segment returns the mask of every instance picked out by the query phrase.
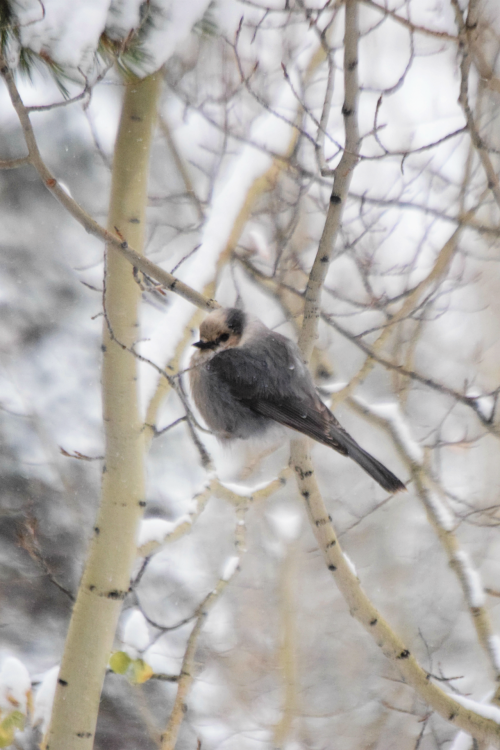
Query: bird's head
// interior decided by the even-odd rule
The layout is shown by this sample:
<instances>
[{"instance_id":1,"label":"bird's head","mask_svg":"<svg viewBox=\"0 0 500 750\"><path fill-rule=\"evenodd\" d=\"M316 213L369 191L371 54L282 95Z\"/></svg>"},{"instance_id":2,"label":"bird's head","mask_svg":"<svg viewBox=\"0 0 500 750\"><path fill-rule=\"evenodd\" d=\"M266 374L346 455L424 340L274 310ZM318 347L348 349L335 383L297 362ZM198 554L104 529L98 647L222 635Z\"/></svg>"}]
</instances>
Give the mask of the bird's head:
<instances>
[{"instance_id":1,"label":"bird's head","mask_svg":"<svg viewBox=\"0 0 500 750\"><path fill-rule=\"evenodd\" d=\"M209 314L202 323L200 327L200 340L192 345L196 347L202 352L206 352L215 353L238 345L243 334L246 322L246 316L244 312L235 308L221 308Z\"/></svg>"}]
</instances>

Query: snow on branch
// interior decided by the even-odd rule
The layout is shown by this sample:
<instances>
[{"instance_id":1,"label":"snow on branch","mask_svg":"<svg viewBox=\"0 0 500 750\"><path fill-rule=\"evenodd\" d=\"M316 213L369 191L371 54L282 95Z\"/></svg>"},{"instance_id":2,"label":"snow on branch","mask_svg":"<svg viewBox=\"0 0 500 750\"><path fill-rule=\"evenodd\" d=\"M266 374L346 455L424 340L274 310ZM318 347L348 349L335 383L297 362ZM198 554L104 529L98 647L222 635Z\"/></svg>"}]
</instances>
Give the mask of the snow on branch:
<instances>
[{"instance_id":1,"label":"snow on branch","mask_svg":"<svg viewBox=\"0 0 500 750\"><path fill-rule=\"evenodd\" d=\"M214 490L216 480L212 480L202 491L193 498L193 508L191 512L183 515L174 521L168 521L164 519L156 518L143 519L140 524L137 547L137 556L148 558L165 544L176 540L190 531L194 522L203 511Z\"/></svg>"},{"instance_id":2,"label":"snow on branch","mask_svg":"<svg viewBox=\"0 0 500 750\"><path fill-rule=\"evenodd\" d=\"M485 607L485 593L479 572L474 567L467 553L461 549L455 531L456 521L451 511L438 494L436 482L428 477L423 460L423 452L412 436L410 428L396 404L370 405L365 401L358 397L350 398L348 403L355 411L372 420L389 431L399 452L412 475L418 495L425 508L429 519L447 555L451 567L456 573L477 634L478 640L487 655L496 680L500 680L500 656L497 637L493 632L493 627L488 613Z\"/></svg>"}]
</instances>

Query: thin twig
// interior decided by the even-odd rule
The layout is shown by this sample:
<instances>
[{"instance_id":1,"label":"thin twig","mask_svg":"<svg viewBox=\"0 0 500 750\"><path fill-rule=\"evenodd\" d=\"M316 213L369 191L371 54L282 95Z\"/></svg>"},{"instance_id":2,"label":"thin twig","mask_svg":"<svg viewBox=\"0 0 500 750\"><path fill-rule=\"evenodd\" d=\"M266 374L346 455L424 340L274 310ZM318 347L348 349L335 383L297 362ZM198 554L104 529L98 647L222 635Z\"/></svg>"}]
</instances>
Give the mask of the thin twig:
<instances>
[{"instance_id":1,"label":"thin twig","mask_svg":"<svg viewBox=\"0 0 500 750\"><path fill-rule=\"evenodd\" d=\"M439 31L415 24L408 20L400 16L394 11L385 6L381 6L372 0L361 0L363 4L380 12L386 16L391 17L393 20L409 29L410 31L433 37L439 39L458 43L458 38L444 31Z\"/></svg>"},{"instance_id":2,"label":"thin twig","mask_svg":"<svg viewBox=\"0 0 500 750\"><path fill-rule=\"evenodd\" d=\"M220 307L215 300L208 299L134 250L123 238L116 235L104 228L97 222L74 201L46 166L41 156L27 109L21 99L11 71L4 58L0 55L0 73L4 79L14 108L18 116L24 135L28 151L27 161L35 168L46 187L63 206L82 226L88 233L100 239L118 249L125 258L135 267L144 273L154 278L167 289L174 292L202 309L211 310Z\"/></svg>"},{"instance_id":3,"label":"thin twig","mask_svg":"<svg viewBox=\"0 0 500 750\"><path fill-rule=\"evenodd\" d=\"M72 592L62 585L57 579L46 560L41 551L39 545L36 535L36 520L30 517L25 523L22 529L18 535L18 544L29 554L31 558L41 569L50 582L57 588L74 604L75 598Z\"/></svg>"},{"instance_id":4,"label":"thin twig","mask_svg":"<svg viewBox=\"0 0 500 750\"><path fill-rule=\"evenodd\" d=\"M415 370L404 366L375 351L372 346L363 341L362 337L352 333L338 323L335 315L321 311L320 316L323 321L380 365L400 375L415 381L429 388L452 398L473 410L476 416L483 426L493 435L500 438L500 433L494 422L493 415L485 416L480 407L479 402L482 397L487 396L498 398L499 389L477 396L468 396ZM259 280L263 289L274 294L279 286L297 297L303 297L304 293L294 287L280 282L276 279L265 274L250 263L248 259L237 255L238 259L242 265L254 278Z\"/></svg>"},{"instance_id":5,"label":"thin twig","mask_svg":"<svg viewBox=\"0 0 500 750\"><path fill-rule=\"evenodd\" d=\"M8 170L13 169L30 164L30 157L29 156L25 157L21 157L16 159L6 160L0 160L0 169Z\"/></svg>"},{"instance_id":6,"label":"thin twig","mask_svg":"<svg viewBox=\"0 0 500 750\"><path fill-rule=\"evenodd\" d=\"M332 573L352 615L365 627L386 656L400 672L405 682L414 688L419 696L444 718L479 739L485 739L500 747L500 726L494 721L465 708L432 682L405 645L381 616L364 592L357 577L343 554L319 489L305 439L292 441L291 462L300 492L305 504L313 532L322 551L328 568ZM345 55L344 60L345 86L344 119L346 134L346 148L343 156L345 172L335 176L332 198L327 217L327 224L320 242L320 248L311 272L306 292L305 313L300 339L300 347L308 362L310 358L316 336L317 324L320 314L320 295L327 268L333 253L333 245L338 231L343 203L347 196L350 177L357 161L358 133L356 124L357 82L357 47L359 34L357 27L357 0L345 0Z\"/></svg>"},{"instance_id":7,"label":"thin twig","mask_svg":"<svg viewBox=\"0 0 500 750\"><path fill-rule=\"evenodd\" d=\"M398 670L403 678L430 707L455 726L478 738L487 740L496 747L500 747L500 726L496 721L487 718L463 706L431 681L430 674L423 669L403 642L377 610L364 591L356 575L352 570L342 551L339 542L318 487L313 466L307 452L304 439L292 442L291 463L296 475L298 486L305 503L315 537L323 553L327 567L331 571L351 613L373 638L384 654Z\"/></svg>"},{"instance_id":8,"label":"thin twig","mask_svg":"<svg viewBox=\"0 0 500 750\"><path fill-rule=\"evenodd\" d=\"M455 518L445 504L443 499L444 493L436 482L429 477L424 465L423 452L421 457L414 451L410 452L408 440L412 440L409 429L405 427L404 432L401 431L402 416L393 419L380 415L377 411L358 399L349 399L349 405L353 410L389 432L399 453L412 476L418 496L426 511L428 519L448 557L449 565L456 573L480 644L487 655L496 682L500 682L500 665L496 648L492 623L484 604L480 603L482 593L479 578L475 589L471 587L471 577L478 577L461 548L455 532ZM497 705L500 696L496 695Z\"/></svg>"},{"instance_id":9,"label":"thin twig","mask_svg":"<svg viewBox=\"0 0 500 750\"><path fill-rule=\"evenodd\" d=\"M197 618L188 640L179 677L176 697L166 729L162 736L161 750L174 750L177 741L178 733L186 711L186 700L194 678L194 660L201 631L210 610L221 596L229 583L240 568L239 560L231 574L220 578L215 587L207 596L200 606ZM245 527L240 518L236 523L235 542L239 556L245 551L244 538Z\"/></svg>"},{"instance_id":10,"label":"thin twig","mask_svg":"<svg viewBox=\"0 0 500 750\"><path fill-rule=\"evenodd\" d=\"M466 21L464 19L462 11L457 0L451 0L459 32L461 61L460 66L461 76L459 102L465 115L468 130L473 144L477 152L486 175L488 187L492 192L498 206L500 209L500 185L498 177L489 155L484 139L480 136L469 101L469 76L472 59L469 47L469 30L475 29L477 25L477 6L475 2L470 2Z\"/></svg>"}]
</instances>

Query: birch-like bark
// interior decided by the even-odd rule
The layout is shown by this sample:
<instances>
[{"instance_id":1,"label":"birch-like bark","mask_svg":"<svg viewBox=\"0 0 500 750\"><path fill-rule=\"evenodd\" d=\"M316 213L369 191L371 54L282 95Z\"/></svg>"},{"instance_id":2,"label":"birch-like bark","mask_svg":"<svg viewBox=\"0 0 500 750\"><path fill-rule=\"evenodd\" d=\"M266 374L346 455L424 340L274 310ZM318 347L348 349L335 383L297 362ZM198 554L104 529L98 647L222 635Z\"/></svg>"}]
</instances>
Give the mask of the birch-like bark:
<instances>
[{"instance_id":1,"label":"birch-like bark","mask_svg":"<svg viewBox=\"0 0 500 750\"><path fill-rule=\"evenodd\" d=\"M140 289L133 277L133 268L116 248L108 247L107 253L102 388L106 451L101 504L85 569L71 621L60 672L47 745L52 750L90 750L93 745L101 690L123 600L128 591L132 567L135 560L137 527L144 509L144 440L137 400L137 363L135 357L116 342L131 348L138 339L138 308ZM144 237L150 145L156 114L159 75L126 85L122 114L115 150L110 208L108 225L112 232L115 226L136 248L143 248Z\"/></svg>"},{"instance_id":2,"label":"birch-like bark","mask_svg":"<svg viewBox=\"0 0 500 750\"><path fill-rule=\"evenodd\" d=\"M500 747L500 725L494 721L466 708L433 683L430 675L424 671L410 651L377 610L363 590L357 577L344 556L317 484L313 466L308 454L306 439L292 441L290 464L295 473L299 490L305 503L311 526L328 568L332 573L353 617L368 631L384 654L400 672L405 683L413 687L422 699L445 719L472 735L476 740L489 742L496 747ZM317 333L317 323L319 318L321 290L333 254L334 246L353 170L356 164L359 139L357 121L358 82L357 78L358 46L357 0L346 0L344 68L345 99L343 109L346 137L344 154L335 172L333 190L324 230L307 286L304 317L299 344L305 360L309 362Z\"/></svg>"},{"instance_id":3,"label":"birch-like bark","mask_svg":"<svg viewBox=\"0 0 500 750\"><path fill-rule=\"evenodd\" d=\"M304 500L313 532L324 557L328 568L332 573L353 617L368 631L384 654L399 671L405 683L411 686L428 705L445 719L473 736L476 740L488 742L500 749L500 724L465 707L432 682L432 678L419 664L411 652L378 611L363 590L358 579L344 556L317 484L313 466L306 448L305 439L292 441L291 464L296 474L299 489Z\"/></svg>"},{"instance_id":4,"label":"birch-like bark","mask_svg":"<svg viewBox=\"0 0 500 750\"><path fill-rule=\"evenodd\" d=\"M320 313L321 291L332 258L353 171L358 161L359 137L357 114L359 93L358 72L358 40L359 36L357 0L347 0L345 6L344 63L344 102L342 110L345 130L345 145L342 157L334 172L334 181L325 224L308 282L305 295L304 318L302 329L299 338L299 344L306 364L310 361L317 334L317 326Z\"/></svg>"},{"instance_id":5,"label":"birch-like bark","mask_svg":"<svg viewBox=\"0 0 500 750\"><path fill-rule=\"evenodd\" d=\"M452 516L437 494L437 490L433 488L424 466L423 453L421 460L411 455L407 445L398 430L397 423L381 416L367 404L351 398L348 405L357 413L362 415L372 423L379 425L391 434L394 444L412 476L417 494L426 511L428 519L436 534L448 558L448 564L456 574L477 635L478 641L487 655L496 685L500 684L500 667L496 642L496 636L488 610L475 590L471 590L470 576L472 568L474 576L478 579L475 587L480 585L480 578L467 559L452 524ZM500 687L497 688L491 702L500 706ZM481 583L480 590L485 591Z\"/></svg>"}]
</instances>

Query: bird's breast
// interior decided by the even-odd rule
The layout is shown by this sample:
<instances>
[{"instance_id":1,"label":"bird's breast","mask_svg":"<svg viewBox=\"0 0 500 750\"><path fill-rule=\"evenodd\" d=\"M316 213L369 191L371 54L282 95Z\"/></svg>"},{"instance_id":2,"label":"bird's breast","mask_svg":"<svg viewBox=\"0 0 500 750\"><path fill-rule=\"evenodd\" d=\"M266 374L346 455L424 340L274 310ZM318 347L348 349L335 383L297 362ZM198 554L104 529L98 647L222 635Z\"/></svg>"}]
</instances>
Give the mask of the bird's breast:
<instances>
[{"instance_id":1,"label":"bird's breast","mask_svg":"<svg viewBox=\"0 0 500 750\"><path fill-rule=\"evenodd\" d=\"M217 368L210 367L213 356L200 363L200 358L193 357L190 372L190 385L193 398L197 408L210 430L221 440L240 439L247 439L263 433L271 425L271 421L254 412L249 404L232 393L231 387L218 373Z\"/></svg>"}]
</instances>

